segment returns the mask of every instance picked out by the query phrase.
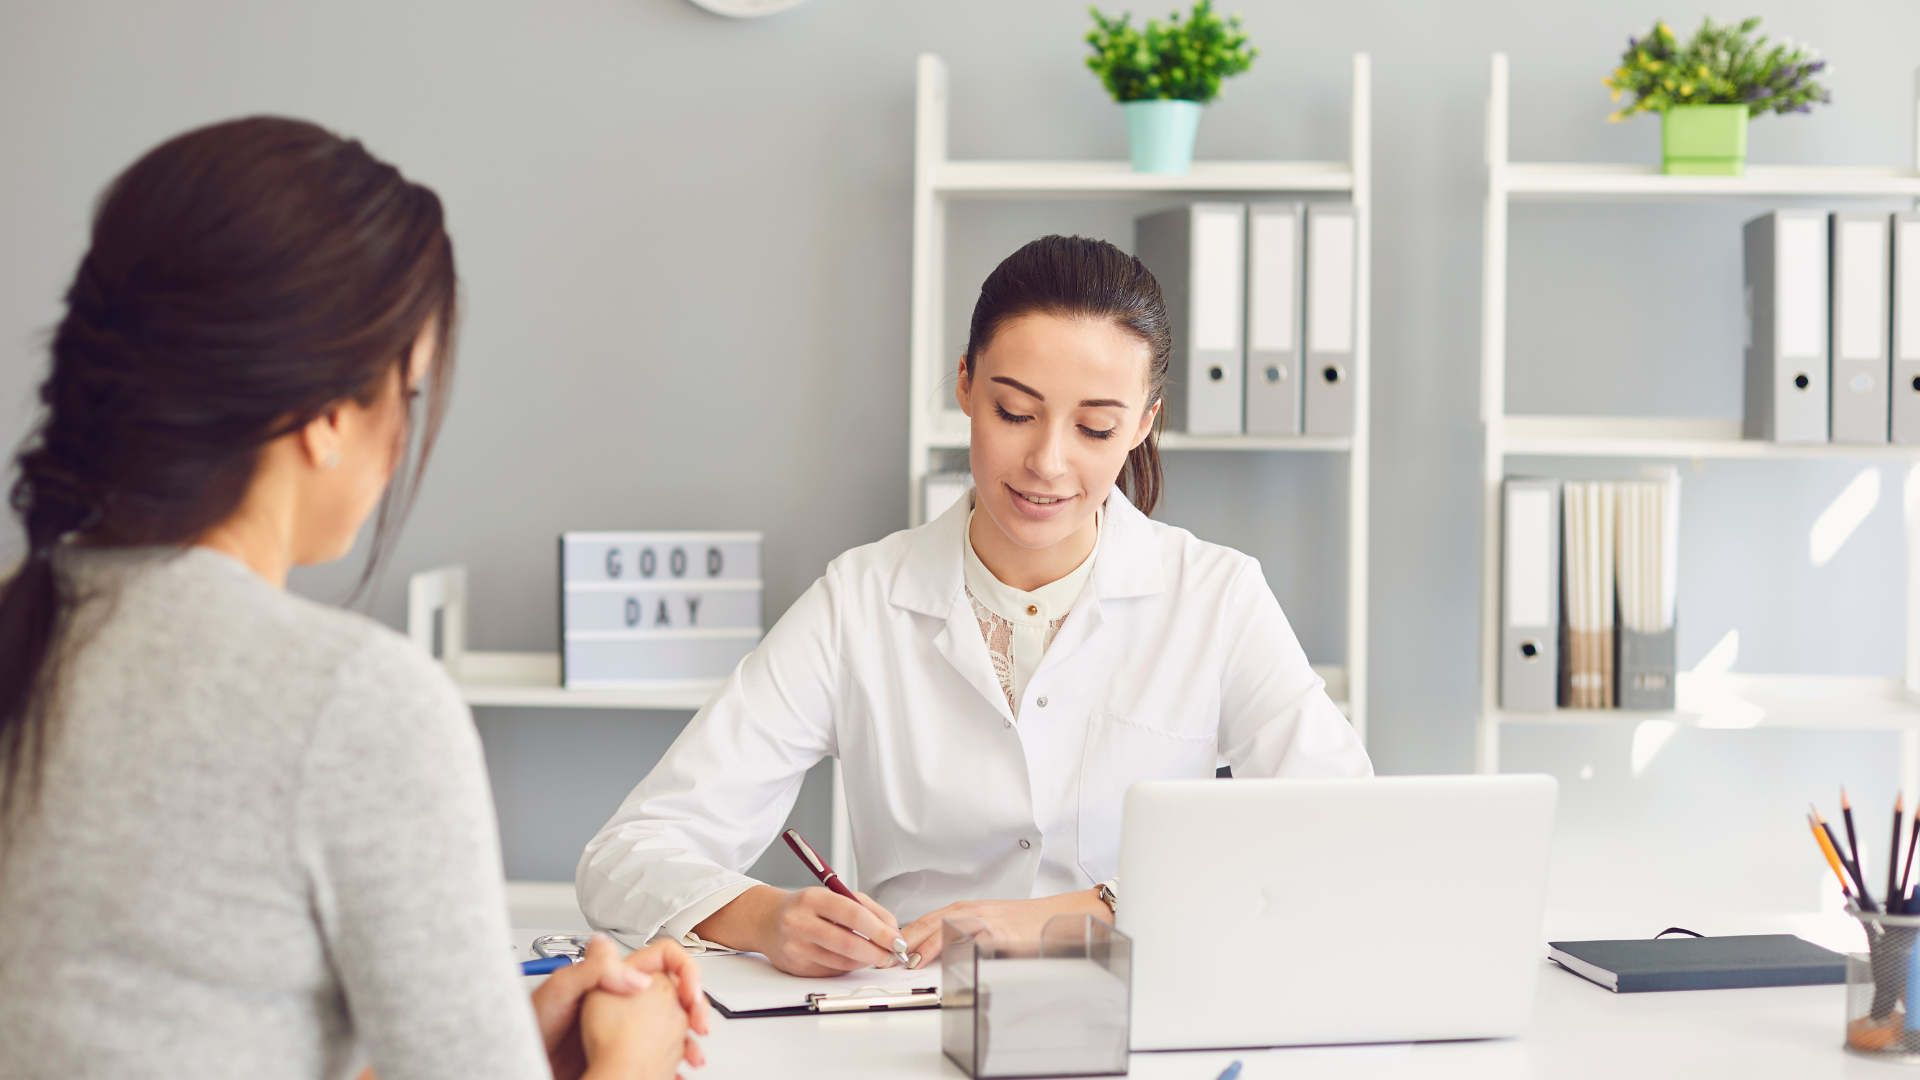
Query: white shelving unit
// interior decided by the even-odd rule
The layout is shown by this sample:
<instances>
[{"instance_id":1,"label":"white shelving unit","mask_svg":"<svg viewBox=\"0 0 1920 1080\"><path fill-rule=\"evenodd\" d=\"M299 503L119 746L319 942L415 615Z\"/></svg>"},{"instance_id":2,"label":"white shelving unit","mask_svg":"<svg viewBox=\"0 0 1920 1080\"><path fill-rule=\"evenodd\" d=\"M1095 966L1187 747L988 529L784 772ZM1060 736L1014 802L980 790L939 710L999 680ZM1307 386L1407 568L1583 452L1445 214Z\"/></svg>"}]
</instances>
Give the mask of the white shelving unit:
<instances>
[{"instance_id":1,"label":"white shelving unit","mask_svg":"<svg viewBox=\"0 0 1920 1080\"><path fill-rule=\"evenodd\" d=\"M1920 687L1920 590L1910 586L1907 614L1908 658L1905 679L1801 675L1679 675L1674 712L1560 709L1549 713L1509 713L1499 709L1501 485L1511 457L1632 458L1655 460L1739 458L1824 458L1920 460L1920 447L1887 445L1785 444L1742 439L1739 420L1508 415L1505 407L1508 207L1511 201L1693 201L1733 199L1920 200L1920 135L1914 169L1751 166L1738 177L1666 176L1656 166L1511 162L1508 157L1508 66L1505 54L1493 54L1487 119L1488 182L1484 228L1482 363L1483 470L1481 716L1477 733L1477 766L1481 772L1498 772L1500 730L1505 724L1635 724L1653 719L1688 726L1731 728L1894 729L1902 732L1902 787L1920 791L1920 697L1911 688ZM1909 530L1910 552L1920 540Z\"/></svg>"},{"instance_id":2,"label":"white shelving unit","mask_svg":"<svg viewBox=\"0 0 1920 1080\"><path fill-rule=\"evenodd\" d=\"M722 679L660 681L641 688L611 690L571 690L561 685L561 665L558 653L474 652L465 649L466 611L466 568L455 566L414 573L409 583L408 633L411 640L443 664L455 681L465 701L472 707L576 708L675 711L698 710L721 687Z\"/></svg>"},{"instance_id":3,"label":"white shelving unit","mask_svg":"<svg viewBox=\"0 0 1920 1080\"><path fill-rule=\"evenodd\" d=\"M1126 161L959 161L948 158L948 74L944 62L929 53L918 60L910 367L909 495L911 522L921 524L923 486L937 452L967 447L969 435L963 414L941 407L935 394L958 357L945 356L944 298L947 209L951 200L1038 197L1089 199L1164 194L1249 196L1323 193L1345 196L1358 208L1357 333L1355 344L1355 425L1352 437L1162 435L1162 450L1346 453L1349 459L1347 646L1345 667L1316 666L1363 740L1366 734L1366 710L1370 333L1370 60L1366 54L1353 55L1350 161L1197 161L1184 176L1135 173Z\"/></svg>"}]
</instances>

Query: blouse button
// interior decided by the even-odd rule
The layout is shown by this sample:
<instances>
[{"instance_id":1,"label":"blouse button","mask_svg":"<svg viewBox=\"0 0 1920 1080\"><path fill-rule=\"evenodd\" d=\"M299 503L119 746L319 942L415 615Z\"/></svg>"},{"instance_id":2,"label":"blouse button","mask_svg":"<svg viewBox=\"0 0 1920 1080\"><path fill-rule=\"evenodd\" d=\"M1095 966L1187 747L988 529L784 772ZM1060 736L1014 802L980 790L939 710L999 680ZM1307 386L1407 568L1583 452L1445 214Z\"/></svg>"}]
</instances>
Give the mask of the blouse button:
<instances>
[{"instance_id":1,"label":"blouse button","mask_svg":"<svg viewBox=\"0 0 1920 1080\"><path fill-rule=\"evenodd\" d=\"M1013 726L1012 721L1008 720L1003 720L1003 726L1010 729Z\"/></svg>"},{"instance_id":2,"label":"blouse button","mask_svg":"<svg viewBox=\"0 0 1920 1080\"><path fill-rule=\"evenodd\" d=\"M1037 605L1029 605L1026 610L1026 613L1030 616L1034 616L1038 614L1038 610Z\"/></svg>"},{"instance_id":3,"label":"blouse button","mask_svg":"<svg viewBox=\"0 0 1920 1080\"><path fill-rule=\"evenodd\" d=\"M1030 841L1026 839L1021 839L1019 842L1019 846L1023 849L1030 849L1031 845Z\"/></svg>"},{"instance_id":4,"label":"blouse button","mask_svg":"<svg viewBox=\"0 0 1920 1080\"><path fill-rule=\"evenodd\" d=\"M1042 708L1046 707L1048 703L1048 698L1043 696L1038 698L1036 704Z\"/></svg>"}]
</instances>

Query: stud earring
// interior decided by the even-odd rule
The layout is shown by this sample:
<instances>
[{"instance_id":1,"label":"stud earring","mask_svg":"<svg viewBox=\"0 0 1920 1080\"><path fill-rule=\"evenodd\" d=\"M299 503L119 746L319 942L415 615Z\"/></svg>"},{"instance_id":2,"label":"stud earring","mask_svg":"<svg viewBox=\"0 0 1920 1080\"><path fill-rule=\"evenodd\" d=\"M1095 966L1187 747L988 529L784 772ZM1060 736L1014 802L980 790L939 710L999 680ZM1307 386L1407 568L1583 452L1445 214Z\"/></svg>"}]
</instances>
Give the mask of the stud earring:
<instances>
[{"instance_id":1,"label":"stud earring","mask_svg":"<svg viewBox=\"0 0 1920 1080\"><path fill-rule=\"evenodd\" d=\"M333 450L328 453L322 462L323 466L328 469L333 469L338 467L341 462L341 457L338 450Z\"/></svg>"}]
</instances>

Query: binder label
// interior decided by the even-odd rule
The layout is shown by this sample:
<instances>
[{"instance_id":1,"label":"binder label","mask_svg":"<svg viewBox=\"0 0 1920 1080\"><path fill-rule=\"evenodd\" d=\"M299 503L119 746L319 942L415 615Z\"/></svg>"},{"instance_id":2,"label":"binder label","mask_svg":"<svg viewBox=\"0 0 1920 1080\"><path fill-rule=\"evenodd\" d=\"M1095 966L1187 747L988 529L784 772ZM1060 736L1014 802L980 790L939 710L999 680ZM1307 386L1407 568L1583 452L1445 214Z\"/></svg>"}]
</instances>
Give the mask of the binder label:
<instances>
[{"instance_id":1,"label":"binder label","mask_svg":"<svg viewBox=\"0 0 1920 1080\"><path fill-rule=\"evenodd\" d=\"M1900 340L1896 344L1898 359L1904 361L1920 361L1920 221L1902 221L1899 225L1897 252L1899 256L1897 268Z\"/></svg>"},{"instance_id":2,"label":"binder label","mask_svg":"<svg viewBox=\"0 0 1920 1080\"><path fill-rule=\"evenodd\" d=\"M1887 250L1883 221L1846 220L1839 223L1839 281L1846 284L1837 297L1836 317L1839 360L1881 360L1881 331L1886 319L1884 277Z\"/></svg>"},{"instance_id":3,"label":"binder label","mask_svg":"<svg viewBox=\"0 0 1920 1080\"><path fill-rule=\"evenodd\" d=\"M1298 286L1294 279L1295 218L1289 214L1255 214L1252 221L1251 298L1250 325L1251 349L1258 351L1291 352L1295 346L1293 299Z\"/></svg>"},{"instance_id":4,"label":"binder label","mask_svg":"<svg viewBox=\"0 0 1920 1080\"><path fill-rule=\"evenodd\" d=\"M1351 351L1353 334L1355 218L1350 214L1316 214L1309 218L1308 257L1311 263L1308 276L1312 286L1308 294L1309 316L1307 324L1310 339L1309 351L1315 353L1345 353Z\"/></svg>"},{"instance_id":5,"label":"binder label","mask_svg":"<svg viewBox=\"0 0 1920 1080\"><path fill-rule=\"evenodd\" d=\"M1545 627L1553 622L1551 595L1557 576L1557 554L1551 542L1552 532L1553 493L1547 488L1514 488L1508 494L1507 581L1508 625L1525 627Z\"/></svg>"},{"instance_id":6,"label":"binder label","mask_svg":"<svg viewBox=\"0 0 1920 1080\"><path fill-rule=\"evenodd\" d=\"M1194 347L1198 350L1238 350L1236 298L1239 292L1240 237L1241 223L1238 215L1203 211L1194 214L1194 250L1192 303L1194 327Z\"/></svg>"},{"instance_id":7,"label":"binder label","mask_svg":"<svg viewBox=\"0 0 1920 1080\"><path fill-rule=\"evenodd\" d=\"M1818 359L1822 358L1825 333L1823 303L1828 291L1823 223L1816 217L1782 217L1779 221L1776 263L1779 282L1775 298L1778 321L1778 353L1783 357Z\"/></svg>"}]
</instances>

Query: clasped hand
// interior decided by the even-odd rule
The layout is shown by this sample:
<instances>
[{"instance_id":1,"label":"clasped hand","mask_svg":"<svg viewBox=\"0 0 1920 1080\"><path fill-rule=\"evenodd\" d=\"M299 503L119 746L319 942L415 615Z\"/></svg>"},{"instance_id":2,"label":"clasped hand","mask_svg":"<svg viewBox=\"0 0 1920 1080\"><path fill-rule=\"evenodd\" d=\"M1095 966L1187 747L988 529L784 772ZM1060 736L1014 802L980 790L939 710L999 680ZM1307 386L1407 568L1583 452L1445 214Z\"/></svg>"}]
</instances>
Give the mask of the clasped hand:
<instances>
[{"instance_id":1,"label":"clasped hand","mask_svg":"<svg viewBox=\"0 0 1920 1080\"><path fill-rule=\"evenodd\" d=\"M588 946L579 962L555 972L532 994L533 1007L556 1080L599 1080L618 1077L663 1080L674 1077L682 1060L696 1068L705 1063L704 1053L689 1033L709 1033L708 1005L701 991L698 967L678 943L661 940L622 959L613 943L598 936Z\"/></svg>"}]
</instances>

